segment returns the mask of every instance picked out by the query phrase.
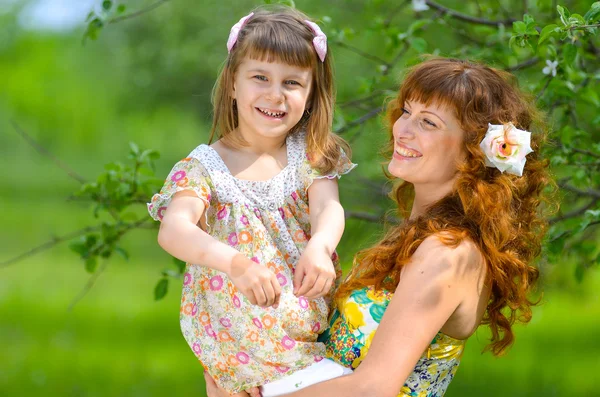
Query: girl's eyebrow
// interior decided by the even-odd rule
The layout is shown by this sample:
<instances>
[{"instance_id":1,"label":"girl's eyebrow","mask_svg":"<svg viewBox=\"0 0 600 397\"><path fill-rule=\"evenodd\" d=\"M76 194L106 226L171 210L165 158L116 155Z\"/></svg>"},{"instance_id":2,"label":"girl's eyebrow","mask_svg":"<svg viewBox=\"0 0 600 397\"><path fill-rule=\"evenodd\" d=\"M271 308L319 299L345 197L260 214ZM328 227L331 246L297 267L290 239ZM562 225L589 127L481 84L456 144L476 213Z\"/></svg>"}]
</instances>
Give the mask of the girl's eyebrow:
<instances>
[{"instance_id":1,"label":"girl's eyebrow","mask_svg":"<svg viewBox=\"0 0 600 397\"><path fill-rule=\"evenodd\" d=\"M253 73L268 74L268 71L261 69L252 69L247 71L249 72L247 73Z\"/></svg>"}]
</instances>

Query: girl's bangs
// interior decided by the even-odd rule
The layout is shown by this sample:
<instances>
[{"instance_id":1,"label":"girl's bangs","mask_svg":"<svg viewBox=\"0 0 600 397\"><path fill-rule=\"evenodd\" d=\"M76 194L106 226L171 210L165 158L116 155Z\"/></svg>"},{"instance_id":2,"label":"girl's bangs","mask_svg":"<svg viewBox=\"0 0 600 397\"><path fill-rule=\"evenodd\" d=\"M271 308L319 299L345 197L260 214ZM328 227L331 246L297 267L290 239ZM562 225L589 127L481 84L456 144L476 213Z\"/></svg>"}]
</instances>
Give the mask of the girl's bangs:
<instances>
[{"instance_id":1,"label":"girl's bangs","mask_svg":"<svg viewBox=\"0 0 600 397\"><path fill-rule=\"evenodd\" d=\"M263 29L257 28L250 37L246 38L244 54L251 59L269 62L279 62L302 68L313 68L316 64L317 54L311 42L307 42L304 38L298 36L297 32L278 32L273 29Z\"/></svg>"}]
</instances>

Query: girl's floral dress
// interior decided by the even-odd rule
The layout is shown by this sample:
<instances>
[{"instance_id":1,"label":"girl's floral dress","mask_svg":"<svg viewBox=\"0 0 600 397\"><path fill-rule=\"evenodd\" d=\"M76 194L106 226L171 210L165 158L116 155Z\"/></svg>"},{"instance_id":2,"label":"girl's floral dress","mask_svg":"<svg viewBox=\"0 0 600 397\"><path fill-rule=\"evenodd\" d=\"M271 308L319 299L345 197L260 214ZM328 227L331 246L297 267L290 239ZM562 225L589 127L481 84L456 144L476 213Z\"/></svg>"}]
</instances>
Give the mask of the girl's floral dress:
<instances>
[{"instance_id":1,"label":"girl's floral dress","mask_svg":"<svg viewBox=\"0 0 600 397\"><path fill-rule=\"evenodd\" d=\"M330 327L318 339L326 344L326 356L344 366L356 369L365 357L369 349L374 335L385 311L394 293L384 290L375 290L370 287L354 291L332 314L330 321ZM442 397L455 374L461 359L465 344L465 340L458 340L439 332L435 337L428 348L423 354L397 397Z\"/></svg>"},{"instance_id":2,"label":"girl's floral dress","mask_svg":"<svg viewBox=\"0 0 600 397\"><path fill-rule=\"evenodd\" d=\"M355 167L343 152L336 167L330 174L322 175L311 167L306 154L305 133L301 131L288 136L286 140L288 165L273 178L265 181L240 180L233 176L215 150L206 145L200 145L186 158L175 164L160 192L152 197L147 209L155 220L161 220L172 197L177 191L192 190L205 202L207 233L241 252L254 261L271 269L282 287L282 293L279 308L261 308L252 304L237 290L226 274L198 264L186 264L180 310L181 329L188 344L209 373L221 386L232 392L274 381L321 359L324 354L324 344L317 342L318 335L326 327L329 310L327 299L319 299L312 301L294 296L292 283L294 269L310 237L310 224L307 191L314 179L339 177ZM333 259L339 279L341 272L335 253Z\"/></svg>"}]
</instances>

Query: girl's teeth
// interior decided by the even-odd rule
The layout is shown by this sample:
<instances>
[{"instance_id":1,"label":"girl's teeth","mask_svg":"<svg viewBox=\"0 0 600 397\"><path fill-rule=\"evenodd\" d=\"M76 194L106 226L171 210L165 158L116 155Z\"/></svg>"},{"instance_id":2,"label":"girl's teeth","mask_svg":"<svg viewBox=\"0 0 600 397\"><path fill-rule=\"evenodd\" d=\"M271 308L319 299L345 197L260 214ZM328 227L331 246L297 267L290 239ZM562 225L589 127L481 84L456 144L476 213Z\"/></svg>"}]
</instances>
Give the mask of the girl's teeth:
<instances>
[{"instance_id":1,"label":"girl's teeth","mask_svg":"<svg viewBox=\"0 0 600 397\"><path fill-rule=\"evenodd\" d=\"M258 108L262 113L267 115L271 117L283 117L284 114L285 116L285 112L270 112L270 111Z\"/></svg>"},{"instance_id":2,"label":"girl's teeth","mask_svg":"<svg viewBox=\"0 0 600 397\"><path fill-rule=\"evenodd\" d=\"M402 156L406 157L410 157L414 158L419 156L413 152L402 148L398 148L397 150L396 148L396 152Z\"/></svg>"}]
</instances>

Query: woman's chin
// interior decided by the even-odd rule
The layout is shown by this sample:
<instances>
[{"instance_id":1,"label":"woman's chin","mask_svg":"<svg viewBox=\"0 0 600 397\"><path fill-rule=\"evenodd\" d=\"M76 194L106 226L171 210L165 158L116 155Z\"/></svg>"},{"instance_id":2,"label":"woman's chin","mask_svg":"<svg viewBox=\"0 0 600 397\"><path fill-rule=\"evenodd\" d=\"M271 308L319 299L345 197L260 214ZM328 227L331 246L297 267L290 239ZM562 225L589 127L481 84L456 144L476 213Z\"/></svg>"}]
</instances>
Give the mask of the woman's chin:
<instances>
[{"instance_id":1,"label":"woman's chin","mask_svg":"<svg viewBox=\"0 0 600 397\"><path fill-rule=\"evenodd\" d=\"M410 176L406 169L406 167L396 163L393 159L388 165L387 169L388 169L389 174L395 177L403 180L409 182Z\"/></svg>"}]
</instances>

